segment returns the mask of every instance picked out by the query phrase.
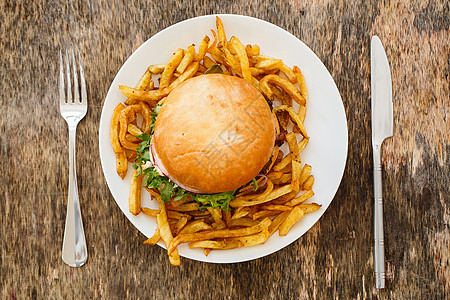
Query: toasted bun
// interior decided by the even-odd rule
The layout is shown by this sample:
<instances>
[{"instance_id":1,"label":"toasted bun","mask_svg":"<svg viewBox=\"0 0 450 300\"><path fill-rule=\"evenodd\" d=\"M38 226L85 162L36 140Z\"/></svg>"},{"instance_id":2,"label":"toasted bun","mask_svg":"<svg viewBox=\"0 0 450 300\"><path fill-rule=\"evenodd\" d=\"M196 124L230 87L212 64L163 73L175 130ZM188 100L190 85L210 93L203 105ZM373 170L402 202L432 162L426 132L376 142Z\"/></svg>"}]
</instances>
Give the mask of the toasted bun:
<instances>
[{"instance_id":1,"label":"toasted bun","mask_svg":"<svg viewBox=\"0 0 450 300\"><path fill-rule=\"evenodd\" d=\"M230 191L236 189L252 180L260 171L269 159L273 151L276 134L276 119L262 94L248 82L237 77L219 74L210 74L196 77L186 81L173 90L165 100L158 115L155 125L155 130L152 143L158 160L163 166L167 176L182 188L199 193L216 193Z\"/></svg>"}]
</instances>

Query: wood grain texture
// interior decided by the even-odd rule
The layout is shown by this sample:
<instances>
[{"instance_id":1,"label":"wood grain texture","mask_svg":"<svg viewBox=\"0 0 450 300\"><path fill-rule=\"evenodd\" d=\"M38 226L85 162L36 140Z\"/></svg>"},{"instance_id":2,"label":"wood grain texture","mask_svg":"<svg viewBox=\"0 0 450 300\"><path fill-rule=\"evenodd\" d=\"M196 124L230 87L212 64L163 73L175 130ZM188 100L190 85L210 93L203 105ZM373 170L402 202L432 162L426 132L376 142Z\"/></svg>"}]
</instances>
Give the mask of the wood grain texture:
<instances>
[{"instance_id":1,"label":"wood grain texture","mask_svg":"<svg viewBox=\"0 0 450 300\"><path fill-rule=\"evenodd\" d=\"M205 298L216 299L308 299L361 299L370 298L393 299L444 299L450 296L450 256L449 141L450 137L449 108L450 13L448 1L302 1L298 0L250 1L72 1L5 1L0 1L0 158L0 298L22 299L26 298L185 299ZM349 146L347 167L340 187L331 205L317 224L300 239L277 253L251 262L223 265L202 263L183 259L180 268L171 267L163 248L142 246L144 238L125 217L113 200L102 174L98 149L98 128L102 104L114 76L129 55L143 42L162 29L187 18L213 13L230 13L254 16L278 25L301 39L318 55L332 75L342 96L348 120ZM79 188L89 254L87 264L78 270L66 266L60 258L65 214L68 173L67 127L57 108L58 50L70 47L80 48L86 72L89 100L88 114L78 127L77 150ZM383 150L387 287L384 291L375 291L373 272L372 158L370 128L370 39L375 33L382 39L390 62L393 82L394 114L394 136L385 143Z\"/></svg>"}]
</instances>

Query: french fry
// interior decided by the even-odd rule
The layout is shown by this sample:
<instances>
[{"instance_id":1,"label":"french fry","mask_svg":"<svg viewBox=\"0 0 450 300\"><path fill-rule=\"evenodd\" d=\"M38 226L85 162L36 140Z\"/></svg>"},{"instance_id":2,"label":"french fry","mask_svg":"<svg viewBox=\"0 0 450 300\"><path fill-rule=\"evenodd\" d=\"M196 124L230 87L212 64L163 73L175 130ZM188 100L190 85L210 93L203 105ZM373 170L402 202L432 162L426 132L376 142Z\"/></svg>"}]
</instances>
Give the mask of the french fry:
<instances>
[{"instance_id":1,"label":"french fry","mask_svg":"<svg viewBox=\"0 0 450 300\"><path fill-rule=\"evenodd\" d=\"M128 124L127 130L130 134L134 136L138 136L138 135L142 134L142 130L137 126L135 124L129 123L131 124Z\"/></svg>"},{"instance_id":2,"label":"french fry","mask_svg":"<svg viewBox=\"0 0 450 300\"><path fill-rule=\"evenodd\" d=\"M308 136L306 132L306 128L304 127L303 123L300 119L300 118L293 108L286 105L281 105L276 107L272 110L276 113L280 112L281 111L287 111L293 122L297 125L299 129L301 134L306 138L308 138Z\"/></svg>"},{"instance_id":3,"label":"french fry","mask_svg":"<svg viewBox=\"0 0 450 300\"><path fill-rule=\"evenodd\" d=\"M272 235L279 227L281 223L283 223L290 213L289 211L285 211L287 212L283 212L275 217L272 221L272 222L268 229L269 230L269 234Z\"/></svg>"},{"instance_id":4,"label":"french fry","mask_svg":"<svg viewBox=\"0 0 450 300\"><path fill-rule=\"evenodd\" d=\"M211 49L216 48L218 40L217 35L215 31L211 29L212 34L213 34L214 40L211 44L210 42L209 44L206 52L209 53L211 52Z\"/></svg>"},{"instance_id":5,"label":"french fry","mask_svg":"<svg viewBox=\"0 0 450 300\"><path fill-rule=\"evenodd\" d=\"M220 18L218 17L216 17L216 24L218 40L217 46L218 48L222 48L226 46L227 42L227 41L223 24Z\"/></svg>"},{"instance_id":6,"label":"french fry","mask_svg":"<svg viewBox=\"0 0 450 300\"><path fill-rule=\"evenodd\" d=\"M311 190L314 182L314 176L312 175L311 174L303 184L302 188L305 190Z\"/></svg>"},{"instance_id":7,"label":"french fry","mask_svg":"<svg viewBox=\"0 0 450 300\"><path fill-rule=\"evenodd\" d=\"M205 241L201 241L193 242L189 243L189 248L199 248L218 249L223 249L226 245L226 244L225 240L218 241L208 240L203 240Z\"/></svg>"},{"instance_id":8,"label":"french fry","mask_svg":"<svg viewBox=\"0 0 450 300\"><path fill-rule=\"evenodd\" d=\"M186 204L182 204L172 209L176 211L183 212L198 211L199 209L199 204L197 203L184 203Z\"/></svg>"},{"instance_id":9,"label":"french fry","mask_svg":"<svg viewBox=\"0 0 450 300\"><path fill-rule=\"evenodd\" d=\"M249 200L245 200L237 198L234 199L230 201L230 207L251 206L257 205L268 202L279 197L292 191L292 186L290 185L286 185L272 190L270 194L264 197L259 197L255 199ZM268 183L270 182L269 180Z\"/></svg>"},{"instance_id":10,"label":"french fry","mask_svg":"<svg viewBox=\"0 0 450 300\"><path fill-rule=\"evenodd\" d=\"M233 70L233 71L241 76L242 74L242 72L240 64L238 59L226 48L222 49L222 50L224 54L226 64L230 66Z\"/></svg>"},{"instance_id":11,"label":"french fry","mask_svg":"<svg viewBox=\"0 0 450 300\"><path fill-rule=\"evenodd\" d=\"M210 57L206 56L205 56L203 60L203 64L206 69L208 69L214 65L215 63Z\"/></svg>"},{"instance_id":12,"label":"french fry","mask_svg":"<svg viewBox=\"0 0 450 300\"><path fill-rule=\"evenodd\" d=\"M279 231L279 235L282 236L286 236L289 231L304 215L304 214L303 210L299 207L294 207L294 208L289 214L285 220L281 223L278 229Z\"/></svg>"},{"instance_id":13,"label":"french fry","mask_svg":"<svg viewBox=\"0 0 450 300\"><path fill-rule=\"evenodd\" d=\"M182 49L178 49L166 65L164 71L163 71L161 76L159 88L160 90L165 88L165 87L169 86L173 73L176 69L182 60L184 55L184 50Z\"/></svg>"},{"instance_id":14,"label":"french fry","mask_svg":"<svg viewBox=\"0 0 450 300\"><path fill-rule=\"evenodd\" d=\"M279 212L268 210L259 210L259 211L253 214L252 216L253 220L256 220L261 219L267 217L273 216L279 214Z\"/></svg>"},{"instance_id":15,"label":"french fry","mask_svg":"<svg viewBox=\"0 0 450 300\"><path fill-rule=\"evenodd\" d=\"M303 123L305 119L306 113L306 106L300 106L298 114L300 121ZM293 128L296 129L296 127ZM300 132L300 129L299 130Z\"/></svg>"},{"instance_id":16,"label":"french fry","mask_svg":"<svg viewBox=\"0 0 450 300\"><path fill-rule=\"evenodd\" d=\"M149 187L144 187L149 193L151 195L152 199L156 199L161 196L153 189L147 188ZM170 201L172 202L168 202L166 207L166 209L169 204L173 205L174 201Z\"/></svg>"},{"instance_id":17,"label":"french fry","mask_svg":"<svg viewBox=\"0 0 450 300\"><path fill-rule=\"evenodd\" d=\"M268 230L267 228L258 233L253 235L236 238L245 246L251 246L259 244L263 244L267 240L270 235Z\"/></svg>"},{"instance_id":18,"label":"french fry","mask_svg":"<svg viewBox=\"0 0 450 300\"><path fill-rule=\"evenodd\" d=\"M199 67L196 73L193 77L199 76L204 74L207 70L207 69L204 65L200 64L199 63Z\"/></svg>"},{"instance_id":19,"label":"french fry","mask_svg":"<svg viewBox=\"0 0 450 300\"><path fill-rule=\"evenodd\" d=\"M280 90L279 88L272 84L268 83L268 85L271 90L276 98L281 101L281 104L289 107L292 106L292 99L290 95L286 92L284 90ZM279 121L280 127L282 127L286 132L289 121L290 117L288 112L286 111L282 111L277 114L277 117Z\"/></svg>"},{"instance_id":20,"label":"french fry","mask_svg":"<svg viewBox=\"0 0 450 300\"><path fill-rule=\"evenodd\" d=\"M241 241L233 239L223 239L225 240L215 241L210 241L212 240L206 241L193 242L189 244L190 249L191 248L198 247L206 247L205 249L212 250L210 249L219 250L223 250L236 248L241 247L245 246L244 245ZM205 255L207 255L206 252Z\"/></svg>"},{"instance_id":21,"label":"french fry","mask_svg":"<svg viewBox=\"0 0 450 300\"><path fill-rule=\"evenodd\" d=\"M131 179L129 198L129 210L133 215L137 215L140 213L141 209L141 190L143 174L139 175L137 175L139 170L135 170Z\"/></svg>"},{"instance_id":22,"label":"french fry","mask_svg":"<svg viewBox=\"0 0 450 300\"><path fill-rule=\"evenodd\" d=\"M120 124L119 133L119 139L122 146L127 149L135 151L138 148L139 144L130 142L130 141L126 139L126 135L128 131L128 126L130 121L136 114L136 110L140 110L140 106L136 105L130 105L125 108L120 112L119 119L119 126Z\"/></svg>"},{"instance_id":23,"label":"french fry","mask_svg":"<svg viewBox=\"0 0 450 300\"><path fill-rule=\"evenodd\" d=\"M134 162L134 160L137 155L136 151L133 151L128 149L124 149L124 151L125 151L128 162ZM127 139L129 135L130 135L132 134L127 134ZM140 139L139 140L140 142Z\"/></svg>"},{"instance_id":24,"label":"french fry","mask_svg":"<svg viewBox=\"0 0 450 300\"><path fill-rule=\"evenodd\" d=\"M254 87L260 92L262 92L261 89L260 85L259 80L252 76L251 77L251 82Z\"/></svg>"},{"instance_id":25,"label":"french fry","mask_svg":"<svg viewBox=\"0 0 450 300\"><path fill-rule=\"evenodd\" d=\"M301 153L302 149L303 151L309 141L309 138L303 138L298 144L299 151L300 151Z\"/></svg>"},{"instance_id":26,"label":"french fry","mask_svg":"<svg viewBox=\"0 0 450 300\"><path fill-rule=\"evenodd\" d=\"M110 139L113 149L116 154L122 152L123 152L122 146L120 145L119 136L119 117L121 112L125 107L123 104L119 103L114 110L111 122L110 133Z\"/></svg>"},{"instance_id":27,"label":"french fry","mask_svg":"<svg viewBox=\"0 0 450 300\"><path fill-rule=\"evenodd\" d=\"M223 219L225 223L226 228L228 228L230 226L231 220L231 211L224 211L222 212L223 216Z\"/></svg>"},{"instance_id":28,"label":"french fry","mask_svg":"<svg viewBox=\"0 0 450 300\"><path fill-rule=\"evenodd\" d=\"M229 228L237 227L248 227L257 225L260 222L252 219L254 218L245 217L241 217L243 218L233 219L230 222Z\"/></svg>"},{"instance_id":29,"label":"french fry","mask_svg":"<svg viewBox=\"0 0 450 300\"><path fill-rule=\"evenodd\" d=\"M266 184L266 188L264 191L264 192L257 194L245 195L236 197L234 200L236 199L245 200L249 200L259 198L263 198L269 195L270 193L273 189L273 184L269 179Z\"/></svg>"},{"instance_id":30,"label":"french fry","mask_svg":"<svg viewBox=\"0 0 450 300\"><path fill-rule=\"evenodd\" d=\"M314 196L314 192L311 190L309 190L307 191L298 197L291 200L286 203L285 204L285 205L290 206L295 206L307 200L313 196Z\"/></svg>"},{"instance_id":31,"label":"french fry","mask_svg":"<svg viewBox=\"0 0 450 300\"><path fill-rule=\"evenodd\" d=\"M173 240L173 236L170 227L167 216L166 209L165 205L159 197L158 201L160 206L160 210L157 216L157 223L160 230L161 239L163 240L167 247L170 245ZM180 264L180 257L177 249L173 249L172 251L168 252L170 263L175 266L179 266Z\"/></svg>"},{"instance_id":32,"label":"french fry","mask_svg":"<svg viewBox=\"0 0 450 300\"><path fill-rule=\"evenodd\" d=\"M250 207L238 207L235 211L232 217L231 216L231 220L238 219L244 217L248 215L251 209Z\"/></svg>"},{"instance_id":33,"label":"french fry","mask_svg":"<svg viewBox=\"0 0 450 300\"><path fill-rule=\"evenodd\" d=\"M216 208L214 209L210 207L207 207L207 209L213 218L215 222L217 225L216 229L221 229L226 228L224 221L222 219L222 211L220 208Z\"/></svg>"},{"instance_id":34,"label":"french fry","mask_svg":"<svg viewBox=\"0 0 450 300\"><path fill-rule=\"evenodd\" d=\"M176 236L180 231L186 225L188 221L191 217L189 215L189 218L185 216L183 216L179 219L178 219L177 223L176 223L172 234Z\"/></svg>"},{"instance_id":35,"label":"french fry","mask_svg":"<svg viewBox=\"0 0 450 300\"><path fill-rule=\"evenodd\" d=\"M284 152L280 150L279 151L279 147L277 146L274 147L278 147L278 151L277 149L276 153L274 152L273 158L276 158L271 160L273 164L269 169L269 171L273 169L272 168L273 166L274 165L282 160L284 156ZM284 135L283 138L284 140Z\"/></svg>"},{"instance_id":36,"label":"french fry","mask_svg":"<svg viewBox=\"0 0 450 300\"><path fill-rule=\"evenodd\" d=\"M263 60L254 65L255 68L257 68L265 70L270 70L279 69L283 64L281 60L275 59L269 59L267 60Z\"/></svg>"},{"instance_id":37,"label":"french fry","mask_svg":"<svg viewBox=\"0 0 450 300\"><path fill-rule=\"evenodd\" d=\"M307 103L308 97L308 93L305 80L303 75L300 70L296 65L295 67L294 65L293 70L294 73L297 78L297 80L299 87L300 92L306 101Z\"/></svg>"},{"instance_id":38,"label":"french fry","mask_svg":"<svg viewBox=\"0 0 450 300\"><path fill-rule=\"evenodd\" d=\"M318 210L318 209L322 206L316 203L312 203L310 204L299 204L298 207L303 210L304 213L310 213Z\"/></svg>"},{"instance_id":39,"label":"french fry","mask_svg":"<svg viewBox=\"0 0 450 300\"><path fill-rule=\"evenodd\" d=\"M273 171L279 172L280 171L286 167L287 165L291 164L292 160L292 157L290 153L289 153L277 164L273 167Z\"/></svg>"},{"instance_id":40,"label":"french fry","mask_svg":"<svg viewBox=\"0 0 450 300\"><path fill-rule=\"evenodd\" d=\"M271 60L275 58L269 56L263 55L257 54L259 55L253 55L251 56L251 60L253 64L254 65L262 61L267 60Z\"/></svg>"},{"instance_id":41,"label":"french fry","mask_svg":"<svg viewBox=\"0 0 450 300\"><path fill-rule=\"evenodd\" d=\"M238 197L250 194L254 195L255 189L253 182L253 181L249 183L241 188L239 193L235 196ZM263 177L261 177L256 180L256 184L258 188L258 189L265 186L265 181L263 186L261 183L265 178Z\"/></svg>"},{"instance_id":42,"label":"french fry","mask_svg":"<svg viewBox=\"0 0 450 300\"><path fill-rule=\"evenodd\" d=\"M141 90L145 90L148 86L150 84L152 72L151 72L150 68L147 68L146 72L140 80L137 86L136 85L136 89Z\"/></svg>"},{"instance_id":43,"label":"french fry","mask_svg":"<svg viewBox=\"0 0 450 300\"><path fill-rule=\"evenodd\" d=\"M198 62L202 61L204 59L205 55L207 52L209 46L210 40L211 39L207 36L205 36L202 40L199 47L199 53L197 54L195 54L195 60Z\"/></svg>"},{"instance_id":44,"label":"french fry","mask_svg":"<svg viewBox=\"0 0 450 300\"><path fill-rule=\"evenodd\" d=\"M181 74L182 74L190 63L194 60L195 56L195 47L196 46L192 45L190 46L189 46L183 57L181 61L176 69L177 72Z\"/></svg>"},{"instance_id":45,"label":"french fry","mask_svg":"<svg viewBox=\"0 0 450 300\"><path fill-rule=\"evenodd\" d=\"M292 181L292 173L286 173L282 175L281 178L273 180L273 183L276 184L284 184L288 183Z\"/></svg>"},{"instance_id":46,"label":"french fry","mask_svg":"<svg viewBox=\"0 0 450 300\"><path fill-rule=\"evenodd\" d=\"M300 189L300 181L301 167L301 163L293 160L292 163L292 179L291 184L292 190L297 191L301 190Z\"/></svg>"},{"instance_id":47,"label":"french fry","mask_svg":"<svg viewBox=\"0 0 450 300\"><path fill-rule=\"evenodd\" d=\"M208 230L200 232L193 233L187 234L180 234L171 240L167 248L169 253L172 253L177 250L177 246L181 243L188 242L192 242L210 239L224 238L235 237L239 237L246 236L258 233L269 227L272 221L268 218L265 218L257 225L245 228L235 229Z\"/></svg>"},{"instance_id":48,"label":"french fry","mask_svg":"<svg viewBox=\"0 0 450 300\"><path fill-rule=\"evenodd\" d=\"M199 63L197 62L192 62L187 68L183 74L179 76L176 80L171 83L170 86L165 89L169 93L181 83L186 80L192 77L197 72L199 65Z\"/></svg>"},{"instance_id":49,"label":"french fry","mask_svg":"<svg viewBox=\"0 0 450 300\"><path fill-rule=\"evenodd\" d=\"M257 45L252 45L248 44L250 45L246 45L245 50L246 48L247 55L250 57L254 56L259 55L260 51L260 47Z\"/></svg>"},{"instance_id":50,"label":"french fry","mask_svg":"<svg viewBox=\"0 0 450 300\"><path fill-rule=\"evenodd\" d=\"M271 203L271 204L278 205L286 205L286 203L293 199L297 196L298 192L297 191L293 191L289 193L282 196L278 198L273 200Z\"/></svg>"},{"instance_id":51,"label":"french fry","mask_svg":"<svg viewBox=\"0 0 450 300\"><path fill-rule=\"evenodd\" d=\"M280 67L279 66L280 71L284 73L290 82L294 84L295 83L297 82L297 77L294 73L288 66L283 63L282 63Z\"/></svg>"},{"instance_id":52,"label":"french fry","mask_svg":"<svg viewBox=\"0 0 450 300\"><path fill-rule=\"evenodd\" d=\"M300 177L299 180L300 187L301 185L302 187L310 175L311 171L312 171L312 167L307 164L306 163L301 171Z\"/></svg>"},{"instance_id":53,"label":"french fry","mask_svg":"<svg viewBox=\"0 0 450 300\"><path fill-rule=\"evenodd\" d=\"M167 209L167 215L169 219L174 219L178 220L182 218L182 217L186 217L189 221L193 217L186 213L183 213ZM167 207L169 205L166 205L166 209Z\"/></svg>"},{"instance_id":54,"label":"french fry","mask_svg":"<svg viewBox=\"0 0 450 300\"><path fill-rule=\"evenodd\" d=\"M127 138L125 139L131 142L136 143L142 142L141 141L141 140L133 135L128 133L127 133L125 137Z\"/></svg>"},{"instance_id":55,"label":"french fry","mask_svg":"<svg viewBox=\"0 0 450 300\"><path fill-rule=\"evenodd\" d=\"M218 49L220 48L214 47L210 49L209 52L214 60L215 60L214 64L216 64L216 63L224 65L224 56L222 52Z\"/></svg>"},{"instance_id":56,"label":"french fry","mask_svg":"<svg viewBox=\"0 0 450 300\"><path fill-rule=\"evenodd\" d=\"M147 67L147 69L143 76L136 87L137 90L145 90L149 84L149 83L151 80L151 73L149 69ZM135 99L127 99L125 102L125 104L130 105L137 104L139 101Z\"/></svg>"},{"instance_id":57,"label":"french fry","mask_svg":"<svg viewBox=\"0 0 450 300\"><path fill-rule=\"evenodd\" d=\"M162 64L157 64L149 66L148 70L153 74L159 74L163 73L164 69L165 69L166 65Z\"/></svg>"},{"instance_id":58,"label":"french fry","mask_svg":"<svg viewBox=\"0 0 450 300\"><path fill-rule=\"evenodd\" d=\"M206 230L210 230L212 229L211 225L210 225L206 223L202 220L197 220L190 222L185 225L184 228L182 228L178 234L178 235L183 234L188 234Z\"/></svg>"},{"instance_id":59,"label":"french fry","mask_svg":"<svg viewBox=\"0 0 450 300\"><path fill-rule=\"evenodd\" d=\"M294 123L298 127L300 132L303 136L303 137L308 138L308 136L302 120L301 120L299 116L294 110L292 107L288 107L287 110L290 116Z\"/></svg>"},{"instance_id":60,"label":"french fry","mask_svg":"<svg viewBox=\"0 0 450 300\"><path fill-rule=\"evenodd\" d=\"M229 50L232 55L237 55L237 51L234 44L230 42L228 42L226 46L228 47L225 47Z\"/></svg>"},{"instance_id":61,"label":"french fry","mask_svg":"<svg viewBox=\"0 0 450 300\"><path fill-rule=\"evenodd\" d=\"M119 176L123 179L126 175L127 174L128 166L126 153L124 150L123 152L115 153L116 155L116 171Z\"/></svg>"},{"instance_id":62,"label":"french fry","mask_svg":"<svg viewBox=\"0 0 450 300\"><path fill-rule=\"evenodd\" d=\"M149 104L153 105L169 94L169 90L165 89L162 89L146 91L142 90L134 89L130 87L122 85L119 85L119 88L125 96L131 99L148 102Z\"/></svg>"},{"instance_id":63,"label":"french fry","mask_svg":"<svg viewBox=\"0 0 450 300\"><path fill-rule=\"evenodd\" d=\"M261 209L266 210L286 211L291 211L292 209L292 207L284 205L280 205L268 204L266 205L261 206Z\"/></svg>"},{"instance_id":64,"label":"french fry","mask_svg":"<svg viewBox=\"0 0 450 300\"><path fill-rule=\"evenodd\" d=\"M301 105L305 105L306 101L295 86L291 82L286 79L274 74L270 74L262 78L260 82L261 87L263 91L270 100L273 100L273 93L269 87L269 83L273 84L281 88L287 92L292 98L296 102Z\"/></svg>"},{"instance_id":65,"label":"french fry","mask_svg":"<svg viewBox=\"0 0 450 300\"><path fill-rule=\"evenodd\" d=\"M255 205L250 207L250 211L248 215L249 217L253 217L253 215L259 211L259 207L260 207L259 205ZM272 188L271 190L273 190Z\"/></svg>"},{"instance_id":66,"label":"french fry","mask_svg":"<svg viewBox=\"0 0 450 300\"><path fill-rule=\"evenodd\" d=\"M152 118L151 120L152 112L148 104L141 101L139 104L141 108L141 113L143 118L142 131L144 133L150 134L151 130Z\"/></svg>"},{"instance_id":67,"label":"french fry","mask_svg":"<svg viewBox=\"0 0 450 300\"><path fill-rule=\"evenodd\" d=\"M190 215L190 216L197 217L201 217L210 216L210 214L207 210L199 211L201 210L198 210L194 211L187 211L186 213Z\"/></svg>"},{"instance_id":68,"label":"french fry","mask_svg":"<svg viewBox=\"0 0 450 300\"><path fill-rule=\"evenodd\" d=\"M160 228L158 226L154 234L154 235L145 241L144 242L145 245L155 245L161 238L160 232Z\"/></svg>"},{"instance_id":69,"label":"french fry","mask_svg":"<svg viewBox=\"0 0 450 300\"><path fill-rule=\"evenodd\" d=\"M135 158L137 157L137 153L134 151L130 151L132 150L125 149L126 154L126 158L128 162L134 162Z\"/></svg>"},{"instance_id":70,"label":"french fry","mask_svg":"<svg viewBox=\"0 0 450 300\"><path fill-rule=\"evenodd\" d=\"M253 83L252 77L249 65L249 62L247 54L245 50L245 48L239 40L239 39L233 36L230 40L230 41L236 49L238 58L239 58L240 65L243 79L247 80L248 82Z\"/></svg>"},{"instance_id":71,"label":"french fry","mask_svg":"<svg viewBox=\"0 0 450 300\"><path fill-rule=\"evenodd\" d=\"M259 68L254 67L250 67L250 71L252 76L258 76L264 74L266 74L266 70Z\"/></svg>"},{"instance_id":72,"label":"french fry","mask_svg":"<svg viewBox=\"0 0 450 300\"><path fill-rule=\"evenodd\" d=\"M159 209L153 209L146 207L141 207L141 211L146 215L154 217L156 217L159 212Z\"/></svg>"},{"instance_id":73,"label":"french fry","mask_svg":"<svg viewBox=\"0 0 450 300\"><path fill-rule=\"evenodd\" d=\"M119 119L121 111L126 107L123 104L119 103L114 110L111 122L110 133L110 139L116 158L116 171L119 176L123 179L126 175L128 170L127 156L125 150L120 144L119 135L120 126L119 125Z\"/></svg>"},{"instance_id":74,"label":"french fry","mask_svg":"<svg viewBox=\"0 0 450 300\"><path fill-rule=\"evenodd\" d=\"M292 171L292 160L291 163L285 167L281 170L283 173L291 173Z\"/></svg>"},{"instance_id":75,"label":"french fry","mask_svg":"<svg viewBox=\"0 0 450 300\"><path fill-rule=\"evenodd\" d=\"M299 149L295 133L291 132L287 134L286 135L285 137L289 147L292 161L301 162L300 156L299 153L300 152Z\"/></svg>"},{"instance_id":76,"label":"french fry","mask_svg":"<svg viewBox=\"0 0 450 300\"><path fill-rule=\"evenodd\" d=\"M230 239L225 239L226 245L224 247L220 248L220 250L224 250L237 248L242 247L244 246L242 242L238 240Z\"/></svg>"},{"instance_id":77,"label":"french fry","mask_svg":"<svg viewBox=\"0 0 450 300\"><path fill-rule=\"evenodd\" d=\"M283 176L283 172L279 171L274 171L272 172L267 174L268 179L272 181L275 180L279 179Z\"/></svg>"}]
</instances>

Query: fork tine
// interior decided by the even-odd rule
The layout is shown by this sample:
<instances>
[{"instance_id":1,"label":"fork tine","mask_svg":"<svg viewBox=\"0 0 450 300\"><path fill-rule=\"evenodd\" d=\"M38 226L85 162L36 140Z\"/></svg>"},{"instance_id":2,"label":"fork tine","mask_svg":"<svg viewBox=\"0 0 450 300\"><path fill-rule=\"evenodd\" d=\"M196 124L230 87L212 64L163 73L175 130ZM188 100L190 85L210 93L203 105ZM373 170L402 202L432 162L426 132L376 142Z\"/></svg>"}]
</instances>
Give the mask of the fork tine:
<instances>
[{"instance_id":1,"label":"fork tine","mask_svg":"<svg viewBox=\"0 0 450 300\"><path fill-rule=\"evenodd\" d=\"M74 91L74 103L80 102L79 94L78 77L76 63L76 61L73 49L71 50L72 54L73 72Z\"/></svg>"},{"instance_id":2,"label":"fork tine","mask_svg":"<svg viewBox=\"0 0 450 300\"><path fill-rule=\"evenodd\" d=\"M61 49L59 54L60 56L60 76L59 85L60 101L60 105L62 105L65 103L65 99L64 82L64 65L62 57L62 52Z\"/></svg>"},{"instance_id":3,"label":"fork tine","mask_svg":"<svg viewBox=\"0 0 450 300\"><path fill-rule=\"evenodd\" d=\"M78 56L80 71L81 92L81 101L82 103L86 103L87 99L87 96L85 78L84 71L80 54L79 50L78 52Z\"/></svg>"},{"instance_id":4,"label":"fork tine","mask_svg":"<svg viewBox=\"0 0 450 300\"><path fill-rule=\"evenodd\" d=\"M66 60L67 76L67 103L73 103L72 98L72 90L70 76L70 66L69 64L68 53L66 49L65 62Z\"/></svg>"}]
</instances>

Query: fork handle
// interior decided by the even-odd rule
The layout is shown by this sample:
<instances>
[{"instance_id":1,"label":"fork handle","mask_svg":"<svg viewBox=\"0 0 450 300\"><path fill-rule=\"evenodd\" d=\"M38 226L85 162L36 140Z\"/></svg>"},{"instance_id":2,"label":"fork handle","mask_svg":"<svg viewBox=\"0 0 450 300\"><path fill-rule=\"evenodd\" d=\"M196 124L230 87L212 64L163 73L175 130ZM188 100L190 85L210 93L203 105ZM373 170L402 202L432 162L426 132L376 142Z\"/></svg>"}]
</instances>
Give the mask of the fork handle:
<instances>
[{"instance_id":1,"label":"fork handle","mask_svg":"<svg viewBox=\"0 0 450 300\"><path fill-rule=\"evenodd\" d=\"M383 221L383 210L382 187L381 159L380 151L380 147L374 148L374 169L373 173L374 179L374 268L376 288L379 289L383 289L385 286L385 261L384 244Z\"/></svg>"},{"instance_id":2,"label":"fork handle","mask_svg":"<svg viewBox=\"0 0 450 300\"><path fill-rule=\"evenodd\" d=\"M68 265L72 267L78 267L83 265L87 259L87 250L84 231L83 227L80 207L79 200L77 180L76 169L76 153L75 149L76 135L76 126L69 126L69 174L68 197L66 218L64 236L63 240L62 255L63 261Z\"/></svg>"}]
</instances>

